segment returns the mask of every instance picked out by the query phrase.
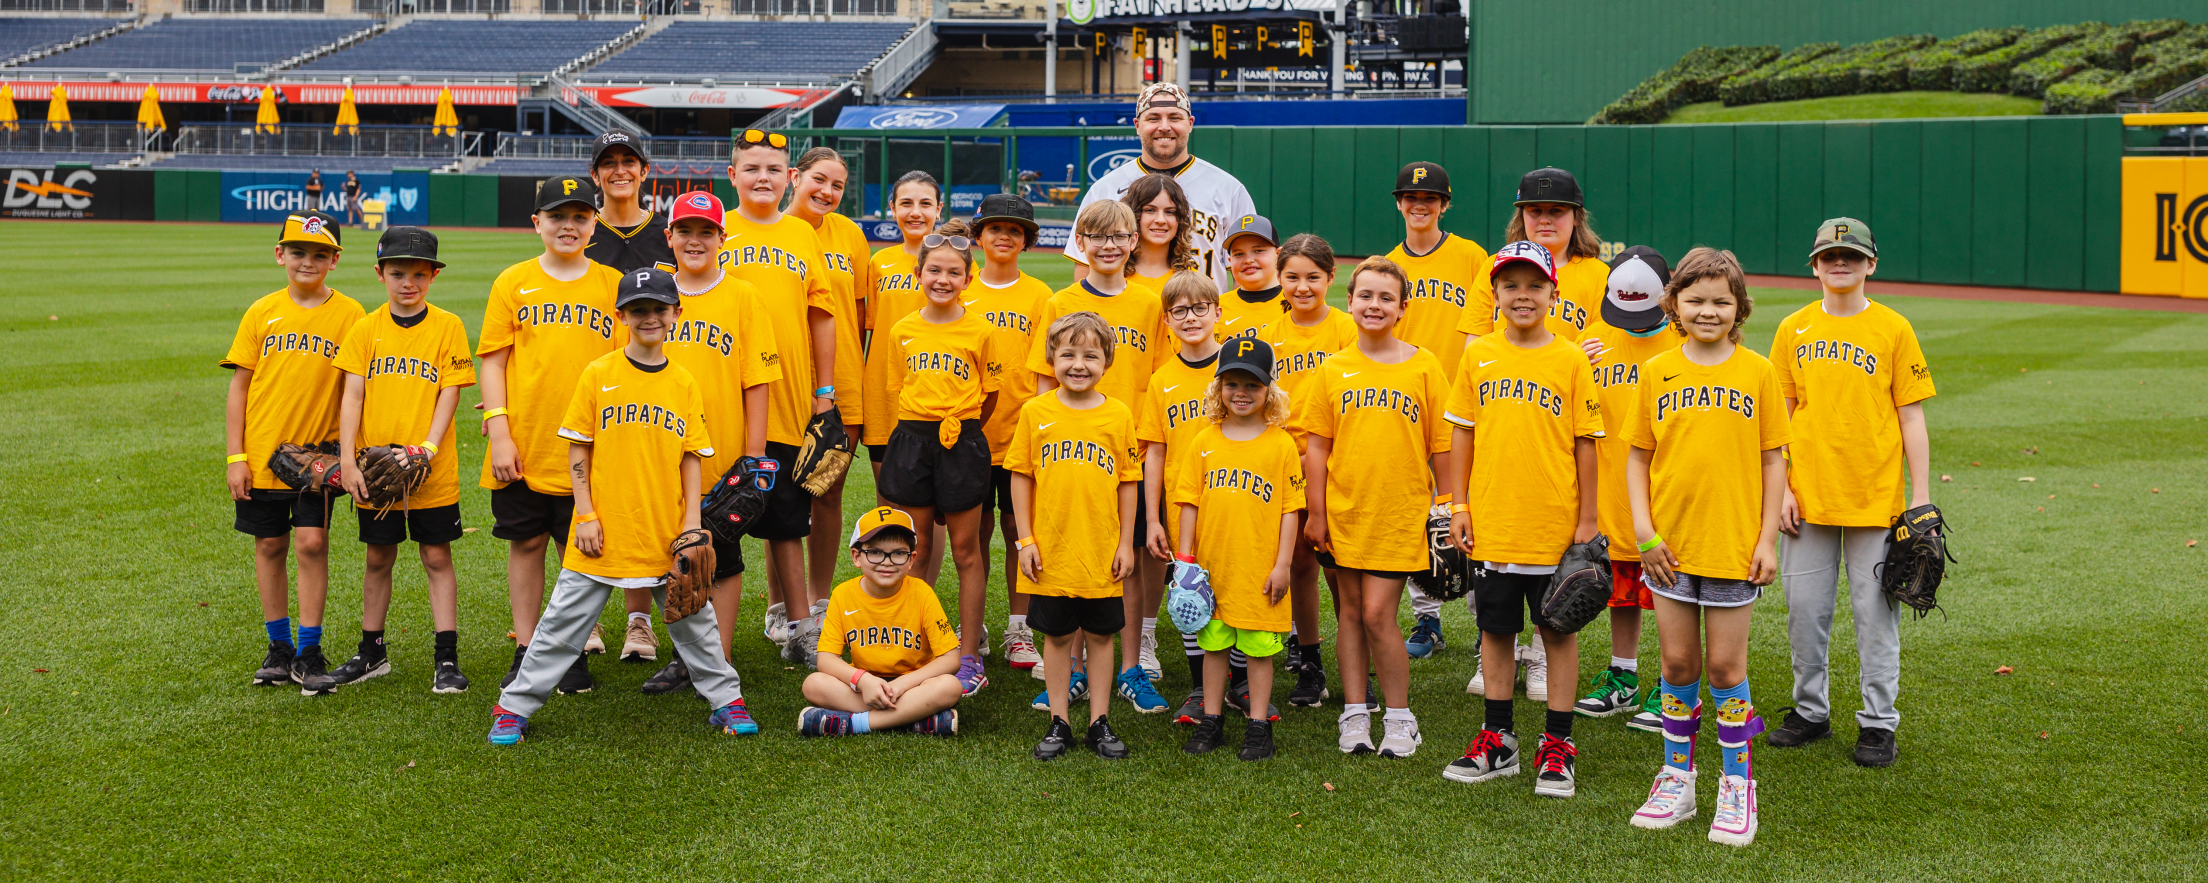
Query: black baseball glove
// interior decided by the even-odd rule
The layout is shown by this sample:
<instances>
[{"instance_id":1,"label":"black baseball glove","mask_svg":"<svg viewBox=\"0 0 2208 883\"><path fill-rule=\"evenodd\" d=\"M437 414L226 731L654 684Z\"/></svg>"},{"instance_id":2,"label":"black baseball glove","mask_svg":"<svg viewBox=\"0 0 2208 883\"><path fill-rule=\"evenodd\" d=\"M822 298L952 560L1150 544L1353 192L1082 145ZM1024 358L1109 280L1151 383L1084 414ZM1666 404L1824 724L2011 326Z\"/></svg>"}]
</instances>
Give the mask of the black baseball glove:
<instances>
[{"instance_id":1,"label":"black baseball glove","mask_svg":"<svg viewBox=\"0 0 2208 883\"><path fill-rule=\"evenodd\" d=\"M828 492L845 474L853 458L854 446L836 409L830 409L813 416L807 426L797 460L792 469L792 477L812 495L819 496Z\"/></svg>"},{"instance_id":2,"label":"black baseball glove","mask_svg":"<svg viewBox=\"0 0 2208 883\"><path fill-rule=\"evenodd\" d=\"M701 504L702 524L725 542L738 543L764 511L767 504L767 492L773 488L780 464L769 458L741 457L705 494Z\"/></svg>"},{"instance_id":3,"label":"black baseball glove","mask_svg":"<svg viewBox=\"0 0 2208 883\"><path fill-rule=\"evenodd\" d=\"M1429 571L1412 574L1409 579L1427 598L1443 601L1454 600L1472 592L1471 563L1465 554L1451 543L1449 538L1450 512L1446 506L1434 506L1430 511L1428 523L1429 557Z\"/></svg>"},{"instance_id":4,"label":"black baseball glove","mask_svg":"<svg viewBox=\"0 0 2208 883\"><path fill-rule=\"evenodd\" d=\"M1553 629L1566 634L1573 634L1585 627L1607 607L1612 585L1608 538L1598 533L1591 541L1568 546L1544 594L1542 613Z\"/></svg>"},{"instance_id":5,"label":"black baseball glove","mask_svg":"<svg viewBox=\"0 0 2208 883\"><path fill-rule=\"evenodd\" d=\"M1936 506L1929 504L1907 510L1895 520L1890 530L1885 558L1874 570L1885 593L1914 610L1920 619L1939 607L1937 595L1947 564L1957 561L1946 547L1944 520Z\"/></svg>"},{"instance_id":6,"label":"black baseball glove","mask_svg":"<svg viewBox=\"0 0 2208 883\"><path fill-rule=\"evenodd\" d=\"M275 477L289 487L299 491L338 495L343 495L345 491L341 481L342 465L339 460L336 442L330 441L308 446L287 442L279 445L269 458L268 467Z\"/></svg>"}]
</instances>

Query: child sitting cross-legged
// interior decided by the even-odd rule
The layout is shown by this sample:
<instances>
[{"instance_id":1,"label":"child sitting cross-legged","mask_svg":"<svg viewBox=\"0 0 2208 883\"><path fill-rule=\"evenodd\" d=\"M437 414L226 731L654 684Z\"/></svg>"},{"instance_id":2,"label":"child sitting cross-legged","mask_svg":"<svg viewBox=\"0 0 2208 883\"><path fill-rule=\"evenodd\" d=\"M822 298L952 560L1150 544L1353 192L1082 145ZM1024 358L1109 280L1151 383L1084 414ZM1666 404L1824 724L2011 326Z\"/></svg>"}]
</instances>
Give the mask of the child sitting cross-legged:
<instances>
[{"instance_id":1,"label":"child sitting cross-legged","mask_svg":"<svg viewBox=\"0 0 2208 883\"><path fill-rule=\"evenodd\" d=\"M859 519L851 540L851 560L862 576L835 587L823 618L816 671L802 684L809 705L800 714L799 731L802 736L839 736L881 731L902 731L950 737L958 730L955 706L963 695L957 676L959 639L931 585L909 575L917 535L911 517L895 507L876 507Z\"/></svg>"}]
</instances>

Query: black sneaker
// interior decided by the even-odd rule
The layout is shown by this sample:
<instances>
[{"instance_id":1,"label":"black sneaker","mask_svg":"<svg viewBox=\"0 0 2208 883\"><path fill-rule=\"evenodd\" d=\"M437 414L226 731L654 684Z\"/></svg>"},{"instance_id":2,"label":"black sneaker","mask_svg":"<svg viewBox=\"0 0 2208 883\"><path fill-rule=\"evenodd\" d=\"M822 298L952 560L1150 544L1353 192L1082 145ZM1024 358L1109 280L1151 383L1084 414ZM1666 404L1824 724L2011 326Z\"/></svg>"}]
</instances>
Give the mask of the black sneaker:
<instances>
[{"instance_id":1,"label":"black sneaker","mask_svg":"<svg viewBox=\"0 0 2208 883\"><path fill-rule=\"evenodd\" d=\"M1203 716L1200 720L1184 745L1184 752L1193 755L1206 754L1224 745L1223 728L1223 716Z\"/></svg>"},{"instance_id":2,"label":"black sneaker","mask_svg":"<svg viewBox=\"0 0 2208 883\"><path fill-rule=\"evenodd\" d=\"M391 669L387 655L371 661L360 655L356 655L329 673L338 686L348 685L389 674Z\"/></svg>"},{"instance_id":3,"label":"black sneaker","mask_svg":"<svg viewBox=\"0 0 2208 883\"><path fill-rule=\"evenodd\" d=\"M293 645L288 642L270 641L264 660L252 677L252 684L256 686L276 686L293 684L291 671L296 654Z\"/></svg>"},{"instance_id":4,"label":"black sneaker","mask_svg":"<svg viewBox=\"0 0 2208 883\"><path fill-rule=\"evenodd\" d=\"M1100 716L1089 724L1086 741L1099 757L1107 759L1124 759L1130 756L1131 752L1127 745L1117 735L1109 725L1107 716Z\"/></svg>"},{"instance_id":5,"label":"black sneaker","mask_svg":"<svg viewBox=\"0 0 2208 883\"><path fill-rule=\"evenodd\" d=\"M1854 760L1858 765L1866 767L1889 767L1895 763L1898 753L1898 747L1894 730L1872 727L1862 727L1854 753Z\"/></svg>"},{"instance_id":6,"label":"black sneaker","mask_svg":"<svg viewBox=\"0 0 2208 883\"><path fill-rule=\"evenodd\" d=\"M1224 703L1247 719L1251 718L1250 709L1251 705L1247 680L1229 687ZM1277 706L1269 703L1267 721L1278 721L1280 717Z\"/></svg>"},{"instance_id":7,"label":"black sneaker","mask_svg":"<svg viewBox=\"0 0 2208 883\"><path fill-rule=\"evenodd\" d=\"M686 689L692 687L692 679L688 668L680 658L678 653L666 666L646 680L641 687L641 691L648 695L659 695Z\"/></svg>"},{"instance_id":8,"label":"black sneaker","mask_svg":"<svg viewBox=\"0 0 2208 883\"><path fill-rule=\"evenodd\" d=\"M1325 670L1317 664L1306 661L1298 668L1296 684L1288 696L1288 704L1297 707L1319 707L1330 695L1328 690Z\"/></svg>"},{"instance_id":9,"label":"black sneaker","mask_svg":"<svg viewBox=\"0 0 2208 883\"><path fill-rule=\"evenodd\" d=\"M588 654L578 654L568 671L562 677L556 687L558 694L569 695L591 692L596 685L588 666Z\"/></svg>"},{"instance_id":10,"label":"black sneaker","mask_svg":"<svg viewBox=\"0 0 2208 883\"><path fill-rule=\"evenodd\" d=\"M512 663L508 671L501 679L500 686L502 690L510 685L511 681L516 677L526 654L527 646L526 644L515 647Z\"/></svg>"},{"instance_id":11,"label":"black sneaker","mask_svg":"<svg viewBox=\"0 0 2208 883\"><path fill-rule=\"evenodd\" d=\"M1271 758L1275 753L1271 722L1252 720L1247 722L1243 744L1238 756L1240 760L1247 762Z\"/></svg>"},{"instance_id":12,"label":"black sneaker","mask_svg":"<svg viewBox=\"0 0 2208 883\"><path fill-rule=\"evenodd\" d=\"M1783 748L1797 747L1831 736L1830 721L1810 721L1796 709L1788 708L1782 725L1766 734L1766 743L1772 747Z\"/></svg>"},{"instance_id":13,"label":"black sneaker","mask_svg":"<svg viewBox=\"0 0 2208 883\"><path fill-rule=\"evenodd\" d=\"M1201 723L1204 717L1203 707L1204 703L1204 693L1200 686L1189 692L1174 717L1175 723L1185 725L1195 725Z\"/></svg>"},{"instance_id":14,"label":"black sneaker","mask_svg":"<svg viewBox=\"0 0 2208 883\"><path fill-rule=\"evenodd\" d=\"M300 650L293 663L292 670L292 679L301 686L301 696L326 695L333 692L338 685L336 679L328 672L326 660L319 645L310 645Z\"/></svg>"},{"instance_id":15,"label":"black sneaker","mask_svg":"<svg viewBox=\"0 0 2208 883\"><path fill-rule=\"evenodd\" d=\"M1074 734L1070 725L1062 718L1054 716L1044 738L1038 744L1033 751L1033 756L1039 760L1051 760L1059 758L1068 750L1074 739Z\"/></svg>"},{"instance_id":16,"label":"black sneaker","mask_svg":"<svg viewBox=\"0 0 2208 883\"><path fill-rule=\"evenodd\" d=\"M461 671L455 659L443 659L436 663L433 679L432 692L439 694L454 694L466 692L471 682Z\"/></svg>"}]
</instances>

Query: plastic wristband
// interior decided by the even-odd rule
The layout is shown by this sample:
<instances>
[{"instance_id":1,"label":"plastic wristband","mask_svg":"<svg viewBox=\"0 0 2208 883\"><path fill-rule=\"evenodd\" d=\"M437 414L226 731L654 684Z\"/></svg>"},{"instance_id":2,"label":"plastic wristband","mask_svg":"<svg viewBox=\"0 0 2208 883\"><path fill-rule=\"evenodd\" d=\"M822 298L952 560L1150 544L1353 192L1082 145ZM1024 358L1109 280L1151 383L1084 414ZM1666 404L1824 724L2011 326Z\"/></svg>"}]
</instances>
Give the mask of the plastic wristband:
<instances>
[{"instance_id":1,"label":"plastic wristband","mask_svg":"<svg viewBox=\"0 0 2208 883\"><path fill-rule=\"evenodd\" d=\"M855 671L849 682L851 687L855 693L861 692L860 683L867 672L862 669Z\"/></svg>"},{"instance_id":2,"label":"plastic wristband","mask_svg":"<svg viewBox=\"0 0 2208 883\"><path fill-rule=\"evenodd\" d=\"M435 443L428 441L424 441L418 446L424 448L433 458L438 452L439 448Z\"/></svg>"},{"instance_id":3,"label":"plastic wristband","mask_svg":"<svg viewBox=\"0 0 2208 883\"><path fill-rule=\"evenodd\" d=\"M240 453L229 455L226 459L226 464L234 464L247 462L248 458L248 454Z\"/></svg>"},{"instance_id":4,"label":"plastic wristband","mask_svg":"<svg viewBox=\"0 0 2208 883\"><path fill-rule=\"evenodd\" d=\"M1447 505L1453 503L1453 494L1438 494L1433 497L1433 505Z\"/></svg>"},{"instance_id":5,"label":"plastic wristband","mask_svg":"<svg viewBox=\"0 0 2208 883\"><path fill-rule=\"evenodd\" d=\"M486 421L495 417L504 416L507 414L507 409L502 407L485 410L482 418Z\"/></svg>"},{"instance_id":6,"label":"plastic wristband","mask_svg":"<svg viewBox=\"0 0 2208 883\"><path fill-rule=\"evenodd\" d=\"M1453 514L1469 514L1469 506L1465 504L1457 503L1449 505L1449 511Z\"/></svg>"},{"instance_id":7,"label":"plastic wristband","mask_svg":"<svg viewBox=\"0 0 2208 883\"><path fill-rule=\"evenodd\" d=\"M1021 549L1024 549L1034 545L1035 541L1032 536L1019 539L1016 546Z\"/></svg>"},{"instance_id":8,"label":"plastic wristband","mask_svg":"<svg viewBox=\"0 0 2208 883\"><path fill-rule=\"evenodd\" d=\"M1193 564L1197 562L1195 556L1188 554L1176 554L1176 560L1186 563Z\"/></svg>"},{"instance_id":9,"label":"plastic wristband","mask_svg":"<svg viewBox=\"0 0 2208 883\"><path fill-rule=\"evenodd\" d=\"M576 524L582 524L597 521L599 517L595 512L582 514L576 517Z\"/></svg>"},{"instance_id":10,"label":"plastic wristband","mask_svg":"<svg viewBox=\"0 0 2208 883\"><path fill-rule=\"evenodd\" d=\"M1638 544L1639 551L1645 553L1653 550L1655 547L1664 543L1663 538L1659 535L1654 535L1648 540Z\"/></svg>"},{"instance_id":11,"label":"plastic wristband","mask_svg":"<svg viewBox=\"0 0 2208 883\"><path fill-rule=\"evenodd\" d=\"M835 398L835 387L831 385L816 388L813 392L813 397Z\"/></svg>"}]
</instances>

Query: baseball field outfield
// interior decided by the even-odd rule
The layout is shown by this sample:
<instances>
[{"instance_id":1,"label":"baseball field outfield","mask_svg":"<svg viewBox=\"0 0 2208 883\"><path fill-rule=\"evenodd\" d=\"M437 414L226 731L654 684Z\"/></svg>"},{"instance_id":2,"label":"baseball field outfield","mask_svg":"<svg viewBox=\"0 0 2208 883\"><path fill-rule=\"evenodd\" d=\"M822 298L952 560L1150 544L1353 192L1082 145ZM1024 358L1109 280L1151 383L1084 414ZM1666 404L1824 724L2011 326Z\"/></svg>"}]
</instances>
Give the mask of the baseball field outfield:
<instances>
[{"instance_id":1,"label":"baseball field outfield","mask_svg":"<svg viewBox=\"0 0 2208 883\"><path fill-rule=\"evenodd\" d=\"M1628 827L1658 762L1656 739L1613 718L1578 722L1580 795L1565 802L1534 797L1531 776L1463 786L1439 775L1479 727L1479 705L1464 694L1475 631L1461 604L1445 613L1451 647L1410 668L1426 745L1409 760L1343 756L1333 748L1338 704L1286 712L1277 759L1244 765L1229 750L1191 759L1168 717L1113 713L1136 756L1115 764L1082 753L1045 765L1027 756L1046 721L1026 705L1041 684L990 659L991 686L963 705L960 736L800 740L798 680L752 626L737 637L737 663L764 734L730 739L707 727L699 699L638 694L653 666L596 659L597 692L551 700L523 745L497 748L484 740L508 650L503 544L491 538L487 495L464 480L463 511L474 532L454 545L462 596L461 661L477 687L462 696L431 695L428 611L420 568L402 552L389 639L396 672L320 699L247 684L264 650L245 537L233 531L222 475L223 352L246 305L281 285L269 228L243 226L1 222L0 245L0 624L0 880L663 880L1597 880L2196 879L2208 874L2208 723L2196 719L2208 590L2208 402L2208 314L1882 297L1916 324L1941 391L1929 404L1936 497L1955 532L1945 614L1906 623L1899 764L1880 771L1853 766L1855 666L1845 604L1835 639L1835 738L1799 750L1758 749L1762 829L1753 847L1733 850L1704 840L1713 784L1704 782L1703 817L1663 833ZM431 300L478 326L490 280L540 248L526 232L450 231ZM1783 591L1771 591L1757 611L1750 670L1758 706L1773 722L1790 701ZM340 662L357 639L361 549L343 515L333 533L328 650ZM370 271L371 235L351 230L333 285L373 309L384 297ZM1807 292L1760 288L1749 340L1758 350ZM1596 624L1582 644L1584 670L1602 668L1606 629ZM482 440L462 421L463 476L480 464ZM1031 269L1056 285L1070 278L1061 259L1037 255ZM1171 658L1161 691L1176 702L1189 684ZM853 473L847 509L872 502L863 469ZM754 579L742 619L756 624L763 604ZM1520 701L1521 731L1538 727L1539 709ZM1655 671L1653 630L1640 658Z\"/></svg>"}]
</instances>

